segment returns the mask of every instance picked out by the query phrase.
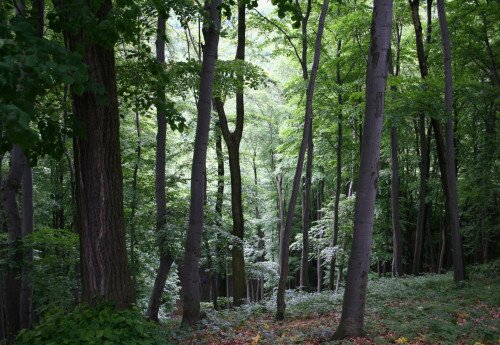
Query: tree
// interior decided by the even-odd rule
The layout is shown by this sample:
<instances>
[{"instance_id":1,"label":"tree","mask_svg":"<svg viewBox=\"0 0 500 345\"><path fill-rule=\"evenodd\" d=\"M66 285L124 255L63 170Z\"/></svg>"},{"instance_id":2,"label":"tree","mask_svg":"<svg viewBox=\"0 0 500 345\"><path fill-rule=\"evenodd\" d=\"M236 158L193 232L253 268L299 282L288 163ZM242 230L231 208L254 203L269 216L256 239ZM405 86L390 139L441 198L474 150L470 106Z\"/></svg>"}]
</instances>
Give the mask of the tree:
<instances>
[{"instance_id":1,"label":"tree","mask_svg":"<svg viewBox=\"0 0 500 345\"><path fill-rule=\"evenodd\" d=\"M167 123L166 114L164 110L165 96L165 89L163 85L159 85L157 93L157 123L156 146L155 185L156 219L156 231L160 257L160 264L158 268L152 292L150 297L146 314L147 318L158 322L158 314L162 295L170 269L174 260L171 254L167 252L165 247L166 237L165 231L167 210L166 209L166 184L165 180L166 174L165 168L166 164L166 139ZM158 64L163 65L165 62L165 17L159 12L157 22L156 57Z\"/></svg>"},{"instance_id":2,"label":"tree","mask_svg":"<svg viewBox=\"0 0 500 345\"><path fill-rule=\"evenodd\" d=\"M196 132L193 155L191 177L191 191L189 221L189 225L186 236L185 252L181 275L181 283L183 291L183 300L184 306L182 322L185 325L193 325L200 319L200 299L198 266L201 250L201 242L204 223L205 177L205 169L212 104L214 79L221 22L220 7L222 0L205 1L204 10L206 14L206 19L203 24L203 34L205 41L199 88L199 95L197 107L198 111Z\"/></svg>"},{"instance_id":3,"label":"tree","mask_svg":"<svg viewBox=\"0 0 500 345\"><path fill-rule=\"evenodd\" d=\"M113 40L97 42L91 39L89 32L82 27L80 33L67 32L69 48L74 51L84 46L83 61L88 67L89 78L98 88L102 88L103 94L93 90L87 90L81 93L76 90L72 91L74 118L81 131L73 140L75 172L76 178L76 199L80 239L82 278L82 300L91 304L104 301L113 301L118 309L129 308L135 300L135 293L128 267L125 237L122 172L119 133L120 119L118 108ZM87 5L82 8L85 14L95 18L98 24L108 20L113 6L111 0L104 0L97 9ZM57 10L65 14L71 4L57 3Z\"/></svg>"},{"instance_id":4,"label":"tree","mask_svg":"<svg viewBox=\"0 0 500 345\"><path fill-rule=\"evenodd\" d=\"M437 0L438 14L441 33L444 57L444 73L445 95L445 111L447 116L446 129L446 177L448 184L448 193L449 219L451 231L453 255L454 275L455 282L459 282L465 280L465 267L463 262L462 243L460 232L459 215L457 189L457 183L455 163L454 131L453 126L453 87L451 57L451 43L443 0Z\"/></svg>"},{"instance_id":5,"label":"tree","mask_svg":"<svg viewBox=\"0 0 500 345\"><path fill-rule=\"evenodd\" d=\"M379 171L380 148L386 84L390 55L390 42L392 22L392 12L393 4L392 0L374 0L371 30L371 41L367 64L366 77L366 88L365 95L366 99L360 172L359 173L359 184L356 197L353 240L349 261L347 278L340 323L333 337L339 339L350 336L362 336L364 325L364 313L368 280L368 273L370 264L371 244L373 230L374 210L376 194L376 187Z\"/></svg>"},{"instance_id":6,"label":"tree","mask_svg":"<svg viewBox=\"0 0 500 345\"><path fill-rule=\"evenodd\" d=\"M233 229L233 236L237 237L241 243L233 244L232 249L233 291L233 306L240 306L244 301L247 295L246 286L245 264L243 251L244 231L244 225L242 195L240 159L240 144L243 132L245 110L244 106L243 83L244 74L240 71L237 77L239 81L239 89L236 93L236 125L233 132L230 131L222 100L217 96L214 100L219 118L220 127L228 152L231 181L231 198ZM246 9L245 0L238 0L238 39L235 59L241 61L245 61Z\"/></svg>"},{"instance_id":7,"label":"tree","mask_svg":"<svg viewBox=\"0 0 500 345\"><path fill-rule=\"evenodd\" d=\"M315 44L313 64L311 70L306 96L306 107L305 111L303 133L297 161L290 199L287 212L286 221L280 245L280 273L277 296L277 305L276 320L283 320L286 306L285 299L285 293L286 283L288 276L288 267L289 247L290 239L298 193L304 160L305 153L311 133L312 117L312 109L315 83L318 70L321 50L321 43L325 20L328 9L329 1L324 0L323 3L319 20Z\"/></svg>"}]
</instances>

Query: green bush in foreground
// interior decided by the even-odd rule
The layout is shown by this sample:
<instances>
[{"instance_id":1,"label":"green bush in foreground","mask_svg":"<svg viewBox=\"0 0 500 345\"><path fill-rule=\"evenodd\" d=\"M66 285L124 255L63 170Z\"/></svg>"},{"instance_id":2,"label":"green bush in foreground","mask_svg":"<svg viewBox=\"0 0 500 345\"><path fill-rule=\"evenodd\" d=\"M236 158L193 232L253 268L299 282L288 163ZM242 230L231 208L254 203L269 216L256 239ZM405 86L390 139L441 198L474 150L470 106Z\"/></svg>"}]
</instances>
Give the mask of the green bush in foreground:
<instances>
[{"instance_id":1,"label":"green bush in foreground","mask_svg":"<svg viewBox=\"0 0 500 345\"><path fill-rule=\"evenodd\" d=\"M102 305L95 307L79 306L69 313L65 312L62 308L55 308L48 312L40 324L33 330L24 330L18 335L15 345L32 345L36 344L55 345L67 344L72 345L99 344L112 345L116 344L131 345L153 345L162 344L160 337L160 328L155 324L147 321L136 310L115 310L111 305Z\"/></svg>"}]
</instances>

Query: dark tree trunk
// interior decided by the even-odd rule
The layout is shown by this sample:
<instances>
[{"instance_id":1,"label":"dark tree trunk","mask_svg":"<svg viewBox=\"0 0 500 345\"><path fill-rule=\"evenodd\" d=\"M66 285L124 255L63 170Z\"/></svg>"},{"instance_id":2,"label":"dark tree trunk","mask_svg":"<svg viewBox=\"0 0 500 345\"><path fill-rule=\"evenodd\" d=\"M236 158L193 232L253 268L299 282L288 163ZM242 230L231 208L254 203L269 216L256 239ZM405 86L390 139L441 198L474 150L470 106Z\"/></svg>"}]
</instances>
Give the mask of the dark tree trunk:
<instances>
[{"instance_id":1,"label":"dark tree trunk","mask_svg":"<svg viewBox=\"0 0 500 345\"><path fill-rule=\"evenodd\" d=\"M184 306L182 324L187 325L193 325L200 319L199 267L198 267L201 250L202 233L204 224L204 216L205 170L212 105L214 79L221 20L219 7L222 0L212 0L205 3L206 20L203 26L203 33L205 41L200 79L200 89L198 103L198 112L191 177L191 192L189 220L181 278Z\"/></svg>"},{"instance_id":2,"label":"dark tree trunk","mask_svg":"<svg viewBox=\"0 0 500 345\"><path fill-rule=\"evenodd\" d=\"M240 242L233 245L232 252L233 286L233 305L236 306L243 304L247 295L244 255L243 251L244 233L243 204L242 206L240 155L240 144L242 136L244 121L244 102L243 89L236 91L236 126L234 132L230 132L224 109L224 105L219 97L214 98L218 114L222 132L228 151L231 180L231 197L233 228L233 236L237 237ZM245 1L238 1L238 39L236 55L235 59L244 61L245 57L245 42L246 26ZM238 78L243 79L244 75L239 75Z\"/></svg>"},{"instance_id":3,"label":"dark tree trunk","mask_svg":"<svg viewBox=\"0 0 500 345\"><path fill-rule=\"evenodd\" d=\"M162 107L166 100L164 86L159 84L157 94L157 123L156 146L155 185L156 223L156 227L157 241L159 246L160 262L146 312L146 317L151 320L158 322L158 315L162 296L168 275L174 260L165 247L166 239L166 217L167 213L166 204L166 187L165 183L166 173L166 133L167 129L166 114ZM159 14L157 22L156 57L157 63L161 65L165 64L165 19Z\"/></svg>"},{"instance_id":4,"label":"dark tree trunk","mask_svg":"<svg viewBox=\"0 0 500 345\"><path fill-rule=\"evenodd\" d=\"M449 216L449 221L451 232L452 242L454 273L454 280L457 282L465 280L465 268L463 260L462 243L460 232L459 215L457 189L457 182L455 166L455 157L453 127L453 90L451 56L451 43L443 0L437 0L438 13L441 32L444 56L445 101L445 110L447 115L446 132L446 160L448 188Z\"/></svg>"},{"instance_id":5,"label":"dark tree trunk","mask_svg":"<svg viewBox=\"0 0 500 345\"><path fill-rule=\"evenodd\" d=\"M1 192L4 215L7 228L9 252L7 257L9 261L19 263L23 260L20 241L22 240L22 225L17 200L17 196L21 186L23 173L26 171L26 159L22 148L17 145L13 145L11 152L11 159L9 171L2 183ZM19 265L14 265L5 270L5 311L6 333L7 343L12 343L21 328L21 293L22 284L21 275L22 271Z\"/></svg>"},{"instance_id":6,"label":"dark tree trunk","mask_svg":"<svg viewBox=\"0 0 500 345\"><path fill-rule=\"evenodd\" d=\"M73 147L75 159L76 195L78 222L80 229L80 242L82 273L82 300L91 304L105 300L113 300L118 308L129 308L136 299L128 267L125 232L123 204L123 188L119 132L120 119L118 109L115 68L114 47L106 47L93 42L83 31L77 34L67 33L70 48L73 52L84 46L83 60L88 66L90 80L97 85L102 86L106 96L106 101L103 105L102 98L89 90L80 95L73 93L73 108L75 121L82 129L82 135L74 137ZM95 12L98 21L108 20L112 7L112 0L104 0L97 9L88 9Z\"/></svg>"},{"instance_id":7,"label":"dark tree trunk","mask_svg":"<svg viewBox=\"0 0 500 345\"><path fill-rule=\"evenodd\" d=\"M321 249L320 242L322 237L320 233L318 237L317 254L317 293L321 292L322 288L323 272L322 260L321 255ZM323 210L322 212L323 205L324 183L323 177L318 183L317 204L317 218L319 222L323 217Z\"/></svg>"},{"instance_id":8,"label":"dark tree trunk","mask_svg":"<svg viewBox=\"0 0 500 345\"><path fill-rule=\"evenodd\" d=\"M285 301L285 292L288 270L289 245L295 210L304 160L305 152L309 141L310 129L312 122L312 107L316 77L319 65L321 49L321 44L325 20L328 8L329 0L324 0L319 20L315 43L314 58L307 90L306 105L303 134L296 167L290 199L288 207L285 227L283 231L282 241L280 245L280 273L277 296L277 305L276 320L283 320L286 306Z\"/></svg>"},{"instance_id":9,"label":"dark tree trunk","mask_svg":"<svg viewBox=\"0 0 500 345\"><path fill-rule=\"evenodd\" d=\"M367 66L366 87L366 105L358 189L356 197L354 227L351 254L349 260L347 279L343 303L341 321L333 337L338 339L346 337L363 335L364 315L370 260L376 193L376 187L379 171L380 147L384 107L385 92L389 61L393 0L375 0L374 4L371 31L371 41Z\"/></svg>"},{"instance_id":10,"label":"dark tree trunk","mask_svg":"<svg viewBox=\"0 0 500 345\"><path fill-rule=\"evenodd\" d=\"M284 231L284 225L285 219L284 221L285 206L283 190L282 185L282 174L278 173L275 177L277 191L278 201L278 222L277 226L278 230L278 245L279 249L278 258L279 262L281 262L281 257L282 253L281 248L282 239Z\"/></svg>"}]
</instances>

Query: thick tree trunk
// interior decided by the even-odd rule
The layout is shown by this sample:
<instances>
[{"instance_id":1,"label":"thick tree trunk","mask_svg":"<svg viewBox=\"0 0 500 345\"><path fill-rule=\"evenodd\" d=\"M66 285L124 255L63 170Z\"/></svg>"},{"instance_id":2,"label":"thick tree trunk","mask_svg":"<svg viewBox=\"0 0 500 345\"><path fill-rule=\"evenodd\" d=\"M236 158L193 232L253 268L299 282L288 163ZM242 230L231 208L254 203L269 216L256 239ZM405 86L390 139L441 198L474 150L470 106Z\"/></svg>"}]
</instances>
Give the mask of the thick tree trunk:
<instances>
[{"instance_id":1,"label":"thick tree trunk","mask_svg":"<svg viewBox=\"0 0 500 345\"><path fill-rule=\"evenodd\" d=\"M371 31L371 41L367 66L366 87L366 105L358 189L356 197L354 227L351 254L349 260L347 279L343 303L341 320L333 338L339 339L350 336L359 336L363 334L364 322L364 314L370 262L372 233L373 233L374 210L376 195L376 185L379 172L380 147L384 107L385 92L389 61L393 0L374 0L374 4Z\"/></svg>"},{"instance_id":2,"label":"thick tree trunk","mask_svg":"<svg viewBox=\"0 0 500 345\"><path fill-rule=\"evenodd\" d=\"M202 233L204 224L204 210L205 170L212 105L213 87L221 21L219 6L222 0L213 0L205 3L205 10L207 17L203 27L203 34L205 39L199 92L197 126L194 147L191 177L191 191L189 225L187 233L184 258L181 277L184 304L182 324L187 325L193 325L200 319L199 267L198 267L201 250Z\"/></svg>"},{"instance_id":3,"label":"thick tree trunk","mask_svg":"<svg viewBox=\"0 0 500 345\"><path fill-rule=\"evenodd\" d=\"M123 189L119 131L120 119L118 109L116 82L114 49L96 44L83 32L76 34L68 33L69 46L74 52L84 45L83 60L88 66L90 80L98 85L102 86L107 98L104 105L99 96L89 90L80 95L73 93L73 106L75 121L80 124L83 132L82 136L75 136L73 146L75 159L76 195L78 222L80 229L80 243L82 270L82 297L85 302L92 303L105 300L113 300L118 308L129 308L135 300L135 294L130 276L127 259L123 204ZM106 0L94 11L99 21L107 20L112 8L112 0Z\"/></svg>"},{"instance_id":4,"label":"thick tree trunk","mask_svg":"<svg viewBox=\"0 0 500 345\"><path fill-rule=\"evenodd\" d=\"M161 303L161 299L169 272L174 261L169 252L166 252L165 244L167 240L166 235L166 217L167 213L166 204L166 187L165 183L166 173L166 133L167 129L166 114L162 109L161 105L166 102L164 86L160 85L157 92L157 101L159 104L157 110L156 158L155 173L155 191L156 213L156 227L157 241L159 246L160 264L156 276L152 292L149 301L146 313L146 317L151 320L158 322L158 314ZM164 39L165 33L165 19L159 14L157 22L156 59L158 64L165 64L165 43Z\"/></svg>"},{"instance_id":5,"label":"thick tree trunk","mask_svg":"<svg viewBox=\"0 0 500 345\"><path fill-rule=\"evenodd\" d=\"M453 90L451 56L451 43L443 0L437 0L438 13L441 32L444 56L445 101L445 110L447 115L446 132L446 161L448 188L449 216L449 221L451 232L452 242L454 273L454 279L456 283L465 280L465 268L463 260L462 243L460 232L459 215L457 189L457 182L455 166L455 156L453 126Z\"/></svg>"},{"instance_id":6,"label":"thick tree trunk","mask_svg":"<svg viewBox=\"0 0 500 345\"><path fill-rule=\"evenodd\" d=\"M285 227L283 231L282 241L280 245L280 273L277 296L277 305L276 320L283 320L286 306L285 301L285 291L288 272L289 245L295 210L304 160L305 152L309 141L310 129L312 122L312 107L316 77L319 65L321 49L321 44L325 20L329 4L329 0L324 0L319 20L315 43L314 58L307 90L306 105L303 134L296 167L290 199L288 207Z\"/></svg>"},{"instance_id":7,"label":"thick tree trunk","mask_svg":"<svg viewBox=\"0 0 500 345\"><path fill-rule=\"evenodd\" d=\"M9 171L2 183L1 191L2 203L8 235L8 240L9 250L8 259L12 262L22 262L23 258L20 250L22 235L22 225L17 200L17 196L21 186L23 173L26 171L26 159L22 148L17 145L13 145L11 152L11 159ZM18 265L14 265L5 271L5 315L7 343L12 343L21 328L21 296L20 292L22 287L21 275L22 271Z\"/></svg>"}]
</instances>

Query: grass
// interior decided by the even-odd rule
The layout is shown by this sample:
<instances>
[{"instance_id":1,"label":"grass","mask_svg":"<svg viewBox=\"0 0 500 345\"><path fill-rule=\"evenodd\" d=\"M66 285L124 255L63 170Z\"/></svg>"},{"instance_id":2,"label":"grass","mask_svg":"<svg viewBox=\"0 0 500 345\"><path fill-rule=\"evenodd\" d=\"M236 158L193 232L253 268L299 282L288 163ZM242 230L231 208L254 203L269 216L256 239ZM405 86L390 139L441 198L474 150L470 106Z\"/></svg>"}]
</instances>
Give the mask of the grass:
<instances>
[{"instance_id":1,"label":"grass","mask_svg":"<svg viewBox=\"0 0 500 345\"><path fill-rule=\"evenodd\" d=\"M274 298L258 304L251 304L234 310L210 311L197 330L186 332L179 329L177 320L173 320L167 325L170 343L189 344L384 344L398 343L419 344L500 344L499 320L500 316L500 278L495 265L489 271L483 267L472 268L469 281L458 286L453 283L451 274L441 275L428 275L395 279L390 278L372 279L369 283L365 322L366 337L333 342L329 341L338 323L340 316L343 293L335 294L329 291L318 293L287 292L287 307L286 322L274 322L273 318L275 307Z\"/></svg>"}]
</instances>

